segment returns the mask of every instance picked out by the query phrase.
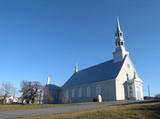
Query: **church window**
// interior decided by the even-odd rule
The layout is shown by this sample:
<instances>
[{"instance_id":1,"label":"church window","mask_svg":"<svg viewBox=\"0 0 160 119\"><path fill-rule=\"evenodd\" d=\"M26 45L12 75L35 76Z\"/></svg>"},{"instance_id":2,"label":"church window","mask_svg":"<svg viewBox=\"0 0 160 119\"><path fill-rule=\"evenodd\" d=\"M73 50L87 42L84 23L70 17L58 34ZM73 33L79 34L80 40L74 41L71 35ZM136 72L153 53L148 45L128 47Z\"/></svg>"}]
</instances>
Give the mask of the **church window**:
<instances>
[{"instance_id":1,"label":"church window","mask_svg":"<svg viewBox=\"0 0 160 119\"><path fill-rule=\"evenodd\" d=\"M130 90L130 94L132 94L132 90Z\"/></svg>"},{"instance_id":2,"label":"church window","mask_svg":"<svg viewBox=\"0 0 160 119\"><path fill-rule=\"evenodd\" d=\"M78 91L78 97L82 97L82 88L79 88Z\"/></svg>"},{"instance_id":3,"label":"church window","mask_svg":"<svg viewBox=\"0 0 160 119\"><path fill-rule=\"evenodd\" d=\"M121 45L123 45L123 42L121 42Z\"/></svg>"},{"instance_id":4,"label":"church window","mask_svg":"<svg viewBox=\"0 0 160 119\"><path fill-rule=\"evenodd\" d=\"M128 73L126 74L127 80L129 80L129 76Z\"/></svg>"},{"instance_id":5,"label":"church window","mask_svg":"<svg viewBox=\"0 0 160 119\"><path fill-rule=\"evenodd\" d=\"M131 75L127 73L126 76L127 76L127 80L131 80L132 79Z\"/></svg>"},{"instance_id":6,"label":"church window","mask_svg":"<svg viewBox=\"0 0 160 119\"><path fill-rule=\"evenodd\" d=\"M68 98L69 97L69 93L67 89L65 92L65 97Z\"/></svg>"},{"instance_id":7,"label":"church window","mask_svg":"<svg viewBox=\"0 0 160 119\"><path fill-rule=\"evenodd\" d=\"M75 91L76 90L72 89L72 98L75 97Z\"/></svg>"},{"instance_id":8,"label":"church window","mask_svg":"<svg viewBox=\"0 0 160 119\"><path fill-rule=\"evenodd\" d=\"M130 68L130 64L127 64L128 68Z\"/></svg>"},{"instance_id":9,"label":"church window","mask_svg":"<svg viewBox=\"0 0 160 119\"><path fill-rule=\"evenodd\" d=\"M91 93L91 91L90 87L87 87L87 89L86 96L89 97L90 97Z\"/></svg>"},{"instance_id":10,"label":"church window","mask_svg":"<svg viewBox=\"0 0 160 119\"><path fill-rule=\"evenodd\" d=\"M130 86L130 90L132 90L132 86Z\"/></svg>"},{"instance_id":11,"label":"church window","mask_svg":"<svg viewBox=\"0 0 160 119\"><path fill-rule=\"evenodd\" d=\"M100 95L101 93L101 87L102 86L98 85L96 87L96 96Z\"/></svg>"},{"instance_id":12,"label":"church window","mask_svg":"<svg viewBox=\"0 0 160 119\"><path fill-rule=\"evenodd\" d=\"M118 46L120 46L120 42L118 42Z\"/></svg>"}]
</instances>

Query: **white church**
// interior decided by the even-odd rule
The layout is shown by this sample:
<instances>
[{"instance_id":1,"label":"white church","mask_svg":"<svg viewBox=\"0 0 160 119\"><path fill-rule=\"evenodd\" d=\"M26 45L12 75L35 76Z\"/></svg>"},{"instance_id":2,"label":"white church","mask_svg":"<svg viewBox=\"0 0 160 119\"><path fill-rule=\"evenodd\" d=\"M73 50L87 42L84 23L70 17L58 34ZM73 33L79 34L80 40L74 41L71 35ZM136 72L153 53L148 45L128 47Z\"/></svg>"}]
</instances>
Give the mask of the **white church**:
<instances>
[{"instance_id":1,"label":"white church","mask_svg":"<svg viewBox=\"0 0 160 119\"><path fill-rule=\"evenodd\" d=\"M115 50L113 53L113 57L112 59L107 61L87 68L79 71L77 66L75 67L75 71L73 74L65 84L57 89L56 96L58 95L58 97L57 102L53 101L53 103L72 103L87 102L91 102L95 99L100 95L103 101L122 100L143 100L143 82L139 77L137 73L136 69L130 57L129 53L125 48L125 43L123 33L120 27L120 24L118 18L117 21L117 26L115 34Z\"/></svg>"}]
</instances>

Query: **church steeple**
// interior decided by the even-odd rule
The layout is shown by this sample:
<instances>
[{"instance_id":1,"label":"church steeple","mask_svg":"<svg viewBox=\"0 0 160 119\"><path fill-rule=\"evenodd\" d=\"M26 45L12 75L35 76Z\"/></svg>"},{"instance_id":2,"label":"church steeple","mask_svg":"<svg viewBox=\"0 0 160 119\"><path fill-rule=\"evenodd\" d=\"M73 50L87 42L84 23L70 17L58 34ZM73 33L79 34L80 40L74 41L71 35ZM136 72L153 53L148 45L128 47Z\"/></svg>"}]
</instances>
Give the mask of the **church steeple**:
<instances>
[{"instance_id":1,"label":"church steeple","mask_svg":"<svg viewBox=\"0 0 160 119\"><path fill-rule=\"evenodd\" d=\"M113 52L114 62L118 62L123 60L124 58L128 53L125 49L125 45L124 42L125 44L123 33L121 29L119 20L117 17L117 23L115 35L115 42L116 48L114 54Z\"/></svg>"},{"instance_id":2,"label":"church steeple","mask_svg":"<svg viewBox=\"0 0 160 119\"><path fill-rule=\"evenodd\" d=\"M117 48L125 48L124 45L124 41L123 32L121 30L119 20L117 17L117 28L115 34L115 40L116 38L115 44Z\"/></svg>"}]
</instances>

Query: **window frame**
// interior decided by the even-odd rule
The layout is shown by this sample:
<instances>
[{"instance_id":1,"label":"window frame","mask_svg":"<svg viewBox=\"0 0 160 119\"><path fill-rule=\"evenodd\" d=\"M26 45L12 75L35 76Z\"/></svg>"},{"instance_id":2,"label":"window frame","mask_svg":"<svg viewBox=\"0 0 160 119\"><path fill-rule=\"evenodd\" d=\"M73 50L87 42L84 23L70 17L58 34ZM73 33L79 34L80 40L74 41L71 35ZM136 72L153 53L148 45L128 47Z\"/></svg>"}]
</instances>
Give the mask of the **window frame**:
<instances>
[{"instance_id":1,"label":"window frame","mask_svg":"<svg viewBox=\"0 0 160 119\"><path fill-rule=\"evenodd\" d=\"M78 90L78 97L82 97L82 89L81 86Z\"/></svg>"},{"instance_id":2,"label":"window frame","mask_svg":"<svg viewBox=\"0 0 160 119\"><path fill-rule=\"evenodd\" d=\"M72 89L71 92L71 97L74 98L75 96L75 89Z\"/></svg>"},{"instance_id":3,"label":"window frame","mask_svg":"<svg viewBox=\"0 0 160 119\"><path fill-rule=\"evenodd\" d=\"M90 97L91 95L91 88L88 86L86 89L86 97Z\"/></svg>"}]
</instances>

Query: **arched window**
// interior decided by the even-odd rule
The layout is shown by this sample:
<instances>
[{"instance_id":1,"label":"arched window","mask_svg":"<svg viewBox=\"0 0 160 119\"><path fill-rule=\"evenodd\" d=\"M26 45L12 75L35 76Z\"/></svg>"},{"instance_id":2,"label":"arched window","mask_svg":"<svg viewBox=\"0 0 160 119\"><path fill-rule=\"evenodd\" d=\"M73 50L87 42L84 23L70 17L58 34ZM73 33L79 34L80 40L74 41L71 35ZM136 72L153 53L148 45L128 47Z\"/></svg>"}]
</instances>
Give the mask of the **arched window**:
<instances>
[{"instance_id":1,"label":"arched window","mask_svg":"<svg viewBox=\"0 0 160 119\"><path fill-rule=\"evenodd\" d=\"M78 91L78 97L82 97L82 88L79 88Z\"/></svg>"},{"instance_id":2,"label":"arched window","mask_svg":"<svg viewBox=\"0 0 160 119\"><path fill-rule=\"evenodd\" d=\"M72 98L75 97L75 91L76 90L72 89L72 93L71 94Z\"/></svg>"},{"instance_id":3,"label":"arched window","mask_svg":"<svg viewBox=\"0 0 160 119\"><path fill-rule=\"evenodd\" d=\"M127 80L127 81L131 79L129 79L129 74L128 73L126 74Z\"/></svg>"},{"instance_id":4,"label":"arched window","mask_svg":"<svg viewBox=\"0 0 160 119\"><path fill-rule=\"evenodd\" d=\"M122 36L122 33L118 34L121 36Z\"/></svg>"},{"instance_id":5,"label":"arched window","mask_svg":"<svg viewBox=\"0 0 160 119\"><path fill-rule=\"evenodd\" d=\"M86 92L86 96L89 97L90 97L91 93L91 90L89 86L88 85Z\"/></svg>"},{"instance_id":6,"label":"arched window","mask_svg":"<svg viewBox=\"0 0 160 119\"><path fill-rule=\"evenodd\" d=\"M96 87L96 96L100 95L101 93L101 87L102 86L98 85Z\"/></svg>"},{"instance_id":7,"label":"arched window","mask_svg":"<svg viewBox=\"0 0 160 119\"><path fill-rule=\"evenodd\" d=\"M69 97L69 93L67 89L65 92L65 97L68 98Z\"/></svg>"},{"instance_id":8,"label":"arched window","mask_svg":"<svg viewBox=\"0 0 160 119\"><path fill-rule=\"evenodd\" d=\"M120 46L120 42L118 42L118 46Z\"/></svg>"}]
</instances>

